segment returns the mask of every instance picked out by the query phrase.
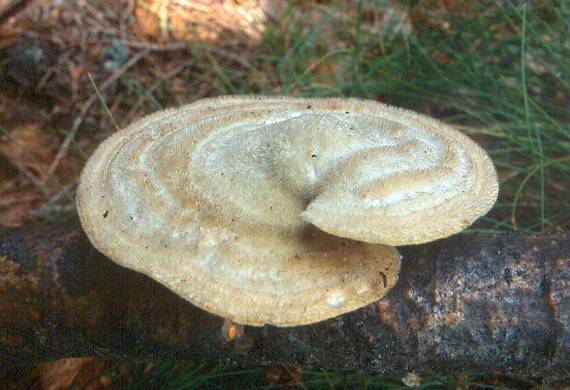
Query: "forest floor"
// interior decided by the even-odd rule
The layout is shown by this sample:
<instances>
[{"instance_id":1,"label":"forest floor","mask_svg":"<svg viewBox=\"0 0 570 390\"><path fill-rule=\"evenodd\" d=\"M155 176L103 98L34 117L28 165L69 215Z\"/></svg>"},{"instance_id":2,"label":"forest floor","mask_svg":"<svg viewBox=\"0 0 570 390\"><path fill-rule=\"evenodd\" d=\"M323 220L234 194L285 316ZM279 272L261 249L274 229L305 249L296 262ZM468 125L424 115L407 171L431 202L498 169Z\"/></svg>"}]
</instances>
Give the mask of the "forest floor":
<instances>
[{"instance_id":1,"label":"forest floor","mask_svg":"<svg viewBox=\"0 0 570 390\"><path fill-rule=\"evenodd\" d=\"M153 111L191 102L202 97L235 94L361 97L413 109L452 124L486 147L498 170L501 192L495 208L466 233L492 234L517 230L528 234L569 230L570 218L570 3L563 0L540 1L394 0L295 0L38 0L25 2L8 16L0 0L0 227L65 220L75 216L74 193L82 166L98 144L116 130ZM262 371L267 383L293 383L305 388L337 388L349 384L381 383L386 388L403 387L402 377L381 379L353 374L308 373L296 367ZM180 377L181 368L172 363L147 362L137 369L156 382L141 382L143 388L177 388L159 381ZM476 387L479 376L455 375L421 377L422 387ZM485 376L488 387L532 387L537 383ZM87 360L102 373L92 388L123 374L109 374L110 365ZM219 373L196 366L189 372L202 375L205 382L196 384L209 388L208 375L215 379ZM219 378L231 375L224 371Z\"/></svg>"}]
</instances>

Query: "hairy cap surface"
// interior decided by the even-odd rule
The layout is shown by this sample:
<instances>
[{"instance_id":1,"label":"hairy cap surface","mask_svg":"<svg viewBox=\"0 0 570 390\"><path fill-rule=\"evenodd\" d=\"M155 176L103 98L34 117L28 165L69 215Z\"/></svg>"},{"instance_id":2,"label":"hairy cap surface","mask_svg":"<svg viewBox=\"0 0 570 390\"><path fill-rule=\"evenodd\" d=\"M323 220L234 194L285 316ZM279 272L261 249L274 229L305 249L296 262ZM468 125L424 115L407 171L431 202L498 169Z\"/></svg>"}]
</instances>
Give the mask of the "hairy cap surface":
<instances>
[{"instance_id":1,"label":"hairy cap surface","mask_svg":"<svg viewBox=\"0 0 570 390\"><path fill-rule=\"evenodd\" d=\"M400 257L392 245L428 242L460 231L490 209L497 196L497 181L493 165L483 150L464 135L433 119L375 102L350 99L304 99L244 96L200 100L190 105L153 114L120 131L101 144L83 170L77 197L78 209L84 229L95 246L118 263L149 275L200 307L239 323L258 325L267 323L282 326L311 323L356 309L381 297L396 283Z\"/></svg>"}]
</instances>

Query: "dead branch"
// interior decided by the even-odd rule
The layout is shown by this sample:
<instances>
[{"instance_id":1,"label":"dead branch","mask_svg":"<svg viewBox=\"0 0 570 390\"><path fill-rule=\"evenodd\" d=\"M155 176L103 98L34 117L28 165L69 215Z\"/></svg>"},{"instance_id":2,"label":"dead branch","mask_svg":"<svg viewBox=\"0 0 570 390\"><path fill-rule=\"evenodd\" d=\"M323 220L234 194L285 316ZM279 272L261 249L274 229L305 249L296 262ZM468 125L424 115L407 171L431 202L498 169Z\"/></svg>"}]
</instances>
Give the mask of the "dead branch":
<instances>
[{"instance_id":1,"label":"dead branch","mask_svg":"<svg viewBox=\"0 0 570 390\"><path fill-rule=\"evenodd\" d=\"M255 327L236 327L191 305L144 275L122 268L101 255L91 246L75 222L68 227L57 225L0 229L0 361L17 363L73 356L167 356L192 359L213 364L235 363L244 366L289 363L303 366L337 369L360 369L377 372L396 371L452 370L515 373L534 377L562 378L570 376L570 233L554 236L501 235L496 237L458 236L427 245L401 248L404 257L399 281L395 288L381 301L349 314L313 325L293 328Z\"/></svg>"}]
</instances>

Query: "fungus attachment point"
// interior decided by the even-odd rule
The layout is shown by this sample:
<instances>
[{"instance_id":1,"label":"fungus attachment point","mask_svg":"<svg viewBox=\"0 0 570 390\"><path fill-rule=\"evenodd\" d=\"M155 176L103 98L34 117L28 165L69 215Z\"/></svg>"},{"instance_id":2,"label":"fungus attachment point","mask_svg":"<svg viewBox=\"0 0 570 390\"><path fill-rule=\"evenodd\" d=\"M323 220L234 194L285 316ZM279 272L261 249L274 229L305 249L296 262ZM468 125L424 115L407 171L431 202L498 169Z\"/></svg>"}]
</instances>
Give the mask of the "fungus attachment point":
<instances>
[{"instance_id":1,"label":"fungus attachment point","mask_svg":"<svg viewBox=\"0 0 570 390\"><path fill-rule=\"evenodd\" d=\"M225 319L221 330L222 332L222 336L225 340L229 342L238 339L243 335L245 331L243 326L238 324L233 323L230 319Z\"/></svg>"},{"instance_id":2,"label":"fungus attachment point","mask_svg":"<svg viewBox=\"0 0 570 390\"><path fill-rule=\"evenodd\" d=\"M356 309L382 297L396 282L400 264L399 252L389 245L420 243L457 233L491 208L497 196L497 182L493 165L482 149L462 134L441 123L415 113L369 101L349 99L304 99L244 96L207 99L179 108L158 112L135 123L104 141L88 162L82 174L77 195L78 210L83 227L95 247L121 265L143 272L198 306L238 324L290 326L316 322Z\"/></svg>"}]
</instances>

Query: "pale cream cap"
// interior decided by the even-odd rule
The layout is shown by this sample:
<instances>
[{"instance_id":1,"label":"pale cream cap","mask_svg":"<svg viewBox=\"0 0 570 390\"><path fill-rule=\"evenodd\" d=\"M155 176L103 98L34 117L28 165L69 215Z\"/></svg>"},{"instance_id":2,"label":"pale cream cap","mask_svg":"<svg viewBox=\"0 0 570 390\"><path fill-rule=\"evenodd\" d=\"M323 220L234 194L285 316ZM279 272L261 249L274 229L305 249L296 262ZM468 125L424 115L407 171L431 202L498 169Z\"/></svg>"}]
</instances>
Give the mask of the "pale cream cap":
<instances>
[{"instance_id":1,"label":"pale cream cap","mask_svg":"<svg viewBox=\"0 0 570 390\"><path fill-rule=\"evenodd\" d=\"M240 324L290 326L316 322L359 308L382 297L396 283L401 259L393 245L427 242L456 233L489 210L497 197L498 185L493 165L484 151L466 136L435 120L411 112L370 101L351 99L306 99L240 96L204 99L180 108L162 111L146 117L107 139L93 154L82 173L77 196L78 213L86 233L97 248L119 264L147 274L198 306Z\"/></svg>"}]
</instances>

